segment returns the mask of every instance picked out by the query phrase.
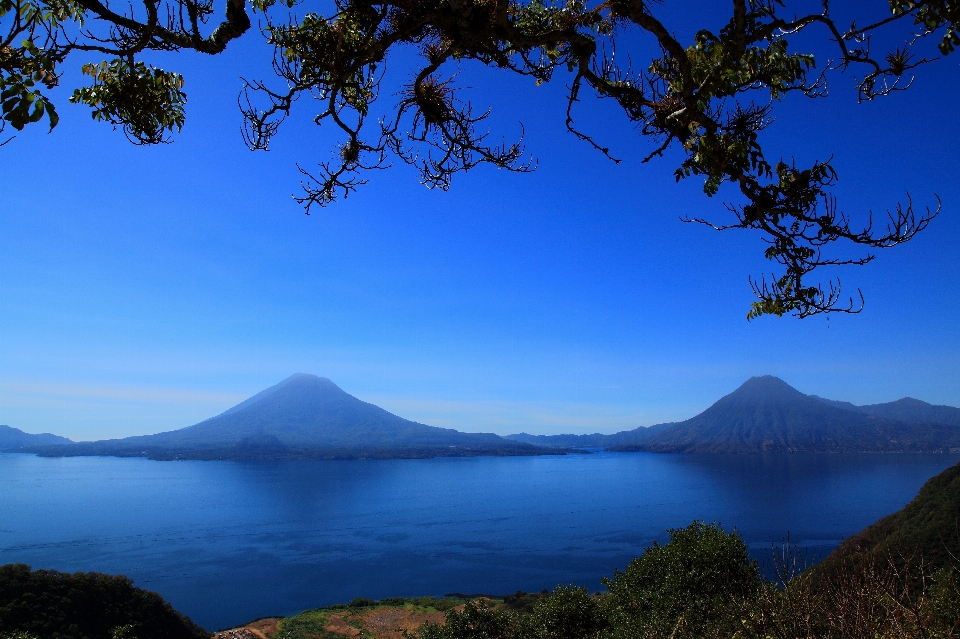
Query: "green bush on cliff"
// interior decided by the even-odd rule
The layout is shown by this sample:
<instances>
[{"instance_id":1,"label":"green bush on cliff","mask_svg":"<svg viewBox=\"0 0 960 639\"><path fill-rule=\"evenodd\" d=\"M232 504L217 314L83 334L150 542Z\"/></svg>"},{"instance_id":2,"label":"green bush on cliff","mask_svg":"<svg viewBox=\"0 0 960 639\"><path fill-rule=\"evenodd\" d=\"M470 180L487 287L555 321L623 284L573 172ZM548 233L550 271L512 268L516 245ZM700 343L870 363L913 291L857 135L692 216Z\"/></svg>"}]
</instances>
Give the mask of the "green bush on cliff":
<instances>
[{"instance_id":1,"label":"green bush on cliff","mask_svg":"<svg viewBox=\"0 0 960 639\"><path fill-rule=\"evenodd\" d=\"M209 634L175 610L157 594L133 586L131 580L123 576L112 576L99 573L68 573L46 570L31 571L29 566L22 564L0 565L0 638L21 639L25 636L40 639L205 639Z\"/></svg>"}]
</instances>

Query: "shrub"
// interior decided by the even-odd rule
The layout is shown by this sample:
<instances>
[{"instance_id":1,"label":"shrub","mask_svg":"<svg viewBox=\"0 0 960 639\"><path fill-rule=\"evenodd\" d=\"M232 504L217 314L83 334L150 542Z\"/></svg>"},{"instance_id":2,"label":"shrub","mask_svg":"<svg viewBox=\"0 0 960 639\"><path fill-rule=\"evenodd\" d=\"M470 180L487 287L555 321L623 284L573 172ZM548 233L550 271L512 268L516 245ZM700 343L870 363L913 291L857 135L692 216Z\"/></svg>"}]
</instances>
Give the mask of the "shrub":
<instances>
[{"instance_id":1,"label":"shrub","mask_svg":"<svg viewBox=\"0 0 960 639\"><path fill-rule=\"evenodd\" d=\"M410 639L520 639L521 631L517 617L510 612L493 608L486 600L467 601L462 611L451 609L445 613L445 624L424 623L415 633L405 635Z\"/></svg>"},{"instance_id":2,"label":"shrub","mask_svg":"<svg viewBox=\"0 0 960 639\"><path fill-rule=\"evenodd\" d=\"M589 595L587 589L570 586L558 586L552 593L540 597L534 606L532 616L529 622L531 633L536 639L586 639L596 637L608 626L606 618L596 600Z\"/></svg>"},{"instance_id":3,"label":"shrub","mask_svg":"<svg viewBox=\"0 0 960 639\"><path fill-rule=\"evenodd\" d=\"M377 602L368 598L358 597L349 602L348 606L352 608L372 607L377 605Z\"/></svg>"},{"instance_id":4,"label":"shrub","mask_svg":"<svg viewBox=\"0 0 960 639\"><path fill-rule=\"evenodd\" d=\"M604 600L615 637L652 637L703 636L711 626L730 622L730 616L726 614L732 606L738 606L757 593L761 585L757 563L749 558L747 547L737 532L726 533L719 524L696 521L686 528L669 530L671 541L661 546L656 542L628 565L624 572L617 571L614 576L603 580L610 593Z\"/></svg>"}]
</instances>

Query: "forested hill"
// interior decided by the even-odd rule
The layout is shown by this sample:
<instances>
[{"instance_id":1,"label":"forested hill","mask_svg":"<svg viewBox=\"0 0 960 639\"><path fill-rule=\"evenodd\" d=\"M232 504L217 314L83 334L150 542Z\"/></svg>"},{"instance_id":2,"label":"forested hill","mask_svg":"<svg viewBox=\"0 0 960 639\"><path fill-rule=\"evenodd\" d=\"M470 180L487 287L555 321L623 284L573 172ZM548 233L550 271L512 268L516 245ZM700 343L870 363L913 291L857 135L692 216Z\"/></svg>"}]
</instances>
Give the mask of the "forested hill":
<instances>
[{"instance_id":1,"label":"forested hill","mask_svg":"<svg viewBox=\"0 0 960 639\"><path fill-rule=\"evenodd\" d=\"M735 391L719 400L705 411L690 419L673 425L634 443L613 447L612 450L641 450L658 452L739 453L783 452L942 452L960 449L960 427L949 424L903 422L847 409L821 399L805 395L774 376L752 377Z\"/></svg>"},{"instance_id":2,"label":"forested hill","mask_svg":"<svg viewBox=\"0 0 960 639\"><path fill-rule=\"evenodd\" d=\"M43 448L36 451L46 456L89 455L143 456L155 459L276 459L388 458L450 456L555 454L559 451L508 440L490 433L467 433L429 426L404 419L370 403L364 402L346 393L329 379L305 374L295 374L219 415L183 429L151 435Z\"/></svg>"},{"instance_id":3,"label":"forested hill","mask_svg":"<svg viewBox=\"0 0 960 639\"><path fill-rule=\"evenodd\" d=\"M70 439L48 433L38 434L30 434L18 429L5 425L0 425L0 451L7 452L17 452L31 447L51 445L68 445L73 443Z\"/></svg>"},{"instance_id":4,"label":"forested hill","mask_svg":"<svg viewBox=\"0 0 960 639\"><path fill-rule=\"evenodd\" d=\"M921 558L936 568L960 562L960 464L957 464L926 482L914 499L901 510L882 519L845 541L823 561L820 568L828 570L837 566L846 559L867 557L884 561L889 557L899 560L912 556L916 562Z\"/></svg>"}]
</instances>

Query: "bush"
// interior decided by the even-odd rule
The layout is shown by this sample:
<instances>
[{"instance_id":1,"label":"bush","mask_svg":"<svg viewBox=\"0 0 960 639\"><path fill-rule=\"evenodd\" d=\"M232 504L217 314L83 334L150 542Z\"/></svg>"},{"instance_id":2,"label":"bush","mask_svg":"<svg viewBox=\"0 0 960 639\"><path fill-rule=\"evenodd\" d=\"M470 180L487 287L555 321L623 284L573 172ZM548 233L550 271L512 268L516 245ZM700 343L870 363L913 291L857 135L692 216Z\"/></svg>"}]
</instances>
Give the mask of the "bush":
<instances>
[{"instance_id":1,"label":"bush","mask_svg":"<svg viewBox=\"0 0 960 639\"><path fill-rule=\"evenodd\" d=\"M704 636L711 627L730 622L729 609L756 594L762 585L757 563L749 558L747 548L737 532L726 533L719 524L694 521L688 528L668 530L671 540L662 546L655 542L642 555L631 562L624 572L617 571L612 578L602 580L609 590L609 595L604 599L614 636L627 638L650 637Z\"/></svg>"},{"instance_id":2,"label":"bush","mask_svg":"<svg viewBox=\"0 0 960 639\"><path fill-rule=\"evenodd\" d=\"M532 613L538 600L549 593L546 589L541 593L529 593L519 590L514 595L506 595L503 599L503 603L509 608L517 612L528 613Z\"/></svg>"},{"instance_id":3,"label":"bush","mask_svg":"<svg viewBox=\"0 0 960 639\"><path fill-rule=\"evenodd\" d=\"M494 608L485 600L467 601L462 611L451 609L445 613L445 625L430 623L424 624L414 633L406 635L410 639L520 639L521 631L517 617L512 613Z\"/></svg>"},{"instance_id":4,"label":"bush","mask_svg":"<svg viewBox=\"0 0 960 639\"><path fill-rule=\"evenodd\" d=\"M393 597L380 600L376 605L389 606L403 606L407 604L407 600L402 597Z\"/></svg>"},{"instance_id":5,"label":"bush","mask_svg":"<svg viewBox=\"0 0 960 639\"><path fill-rule=\"evenodd\" d=\"M358 597L349 602L348 606L352 608L372 607L377 605L377 602L368 598Z\"/></svg>"},{"instance_id":6,"label":"bush","mask_svg":"<svg viewBox=\"0 0 960 639\"><path fill-rule=\"evenodd\" d=\"M587 589L570 586L559 586L550 594L540 597L534 606L529 627L532 635L538 639L586 639L598 636L608 625L605 617L596 600L589 595Z\"/></svg>"}]
</instances>

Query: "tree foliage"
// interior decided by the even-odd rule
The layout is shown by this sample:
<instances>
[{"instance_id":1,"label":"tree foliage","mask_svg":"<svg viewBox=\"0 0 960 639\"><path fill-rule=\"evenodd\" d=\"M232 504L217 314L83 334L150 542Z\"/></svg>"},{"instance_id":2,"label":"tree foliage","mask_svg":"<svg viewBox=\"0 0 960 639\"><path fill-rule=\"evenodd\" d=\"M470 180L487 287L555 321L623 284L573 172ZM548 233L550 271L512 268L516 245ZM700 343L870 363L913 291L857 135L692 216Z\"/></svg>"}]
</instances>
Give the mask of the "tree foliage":
<instances>
[{"instance_id":1,"label":"tree foliage","mask_svg":"<svg viewBox=\"0 0 960 639\"><path fill-rule=\"evenodd\" d=\"M301 96L312 96L321 105L313 121L333 126L342 136L334 159L304 173L302 202L307 211L344 197L366 182L366 172L397 160L417 167L426 186L447 189L454 175L483 164L520 172L533 169L520 141L495 143L482 127L488 113L463 98L452 67L472 61L548 83L558 74L567 82L566 126L572 134L614 161L613 152L575 124L576 105L589 93L614 102L651 143L647 161L676 149L681 157L675 179L698 178L711 198L726 184L740 193L728 205L727 222L687 219L721 229L752 229L768 243L765 255L780 271L751 283L757 297L747 317L792 314L802 317L825 312L858 312L863 302L843 301L838 280L811 284L810 273L820 267L870 262L873 250L902 244L927 227L940 206L917 213L910 199L888 212L885 225L854 226L830 192L838 177L829 159L801 165L764 151L760 134L772 121L775 105L788 94L823 97L831 71L856 72L859 97L863 102L909 87L915 69L933 59L914 53L930 37L940 56L951 54L959 42L960 1L954 0L885 0L888 16L861 26L839 27L824 0L821 12L792 16L784 0L731 0L731 19L719 30L700 29L690 42L683 42L658 18L654 0L341 0L291 13L298 0L229 0L220 8L211 0L140 0L129 5L111 5L100 0L0 0L0 94L3 122L18 130L45 117L51 129L57 122L56 111L45 92L57 85L64 60L73 52L109 58L83 66L94 85L77 89L70 100L91 106L94 118L121 127L134 143L161 143L184 125L183 77L137 59L150 51L192 50L216 55L250 29L252 16L262 21L262 32L273 49L277 81L247 81L241 97L245 140L251 149L266 149ZM395 104L377 110L389 52L403 45L414 45L421 54ZM791 44L803 32L819 33L834 53L825 64ZM905 44L880 55L871 48L871 39L882 30L898 33ZM647 37L660 51L644 63L623 51ZM851 255L831 249L836 243L849 242L865 251Z\"/></svg>"}]
</instances>

